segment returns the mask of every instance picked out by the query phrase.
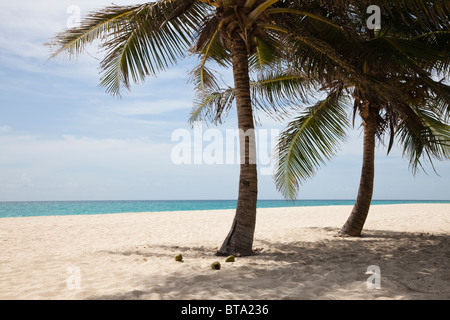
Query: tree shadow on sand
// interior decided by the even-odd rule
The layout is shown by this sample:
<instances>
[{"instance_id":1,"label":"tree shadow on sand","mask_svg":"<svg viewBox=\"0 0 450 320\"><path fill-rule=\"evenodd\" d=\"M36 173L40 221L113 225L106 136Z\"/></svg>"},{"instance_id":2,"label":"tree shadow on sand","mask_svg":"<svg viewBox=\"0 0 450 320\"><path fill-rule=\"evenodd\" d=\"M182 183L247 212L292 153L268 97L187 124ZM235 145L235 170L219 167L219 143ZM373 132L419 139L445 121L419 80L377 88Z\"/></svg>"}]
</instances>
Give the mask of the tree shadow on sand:
<instances>
[{"instance_id":1,"label":"tree shadow on sand","mask_svg":"<svg viewBox=\"0 0 450 320\"><path fill-rule=\"evenodd\" d=\"M160 246L132 252L147 257L161 258L163 252L169 254L182 250L189 253L190 259L203 261L203 265L199 263L184 272L169 273L159 276L145 277L136 283L136 289L115 294L90 297L88 299L277 299L435 299L450 299L450 236L440 234L412 233L377 230L367 230L364 236L359 238L343 238L324 236L322 240L314 241L279 242L266 239L255 239L255 245L263 249L253 256L237 258L236 263L224 264L222 270L214 271L206 267L208 263L220 259L214 256L215 249L204 247L176 247ZM371 275L366 273L368 266L378 266L380 271L380 289L369 289L366 282ZM305 228L309 232L326 232L333 229L315 228ZM116 252L113 254L126 254L130 252Z\"/></svg>"}]
</instances>

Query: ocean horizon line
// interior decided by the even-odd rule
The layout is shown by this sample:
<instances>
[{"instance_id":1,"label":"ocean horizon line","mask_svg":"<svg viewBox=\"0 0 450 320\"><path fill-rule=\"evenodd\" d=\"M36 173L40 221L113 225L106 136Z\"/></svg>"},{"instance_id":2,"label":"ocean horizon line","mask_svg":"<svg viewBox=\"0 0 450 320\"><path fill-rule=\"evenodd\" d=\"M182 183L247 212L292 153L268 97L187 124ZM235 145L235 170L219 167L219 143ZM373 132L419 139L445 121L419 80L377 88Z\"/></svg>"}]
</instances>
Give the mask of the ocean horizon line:
<instances>
[{"instance_id":1,"label":"ocean horizon line","mask_svg":"<svg viewBox=\"0 0 450 320\"><path fill-rule=\"evenodd\" d=\"M158 212L181 211L224 210L236 208L237 200L194 200L88 200L24 201L0 201L0 218L11 217L46 216L108 214L136 212ZM288 200L275 199L275 200L262 199L257 202L257 209L268 208L275 208L298 207L354 205L355 200L335 199L336 200L314 199ZM375 200L370 204L374 205L407 204L428 204L439 203L450 204L450 200Z\"/></svg>"},{"instance_id":2,"label":"ocean horizon line","mask_svg":"<svg viewBox=\"0 0 450 320\"><path fill-rule=\"evenodd\" d=\"M19 202L159 202L168 202L193 201L191 202L200 201L237 201L237 199L103 199L87 200L83 199L73 200L69 200L64 200L0 200L0 203ZM282 199L259 199L256 201L277 201L288 202L311 201L356 201L356 199L319 199L310 198L306 199L298 199L294 200ZM409 201L428 202L432 201L445 202L450 202L450 199L372 199L372 201Z\"/></svg>"}]
</instances>

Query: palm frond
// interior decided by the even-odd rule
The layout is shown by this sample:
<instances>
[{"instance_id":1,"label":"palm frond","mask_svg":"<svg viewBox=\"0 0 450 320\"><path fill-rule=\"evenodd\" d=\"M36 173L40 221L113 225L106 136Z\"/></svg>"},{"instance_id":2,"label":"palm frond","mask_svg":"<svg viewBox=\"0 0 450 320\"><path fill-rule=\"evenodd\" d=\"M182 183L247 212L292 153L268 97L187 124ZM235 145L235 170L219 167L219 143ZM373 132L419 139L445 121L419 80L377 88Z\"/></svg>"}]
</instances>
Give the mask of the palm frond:
<instances>
[{"instance_id":1,"label":"palm frond","mask_svg":"<svg viewBox=\"0 0 450 320\"><path fill-rule=\"evenodd\" d=\"M337 93L332 93L325 99L318 102L313 106L308 108L298 117L288 124L286 128L280 136L276 153L277 163L276 172L274 177L277 188L285 198L291 199L295 199L300 184L315 175L317 169L328 160L334 156L341 142L346 140L346 130L349 126L346 110L347 101L343 95L342 97Z\"/></svg>"},{"instance_id":2,"label":"palm frond","mask_svg":"<svg viewBox=\"0 0 450 320\"><path fill-rule=\"evenodd\" d=\"M324 24L330 26L335 29L339 31L343 31L343 27L326 18L314 12L309 11L305 10L301 10L290 8L271 8L266 10L266 14L272 15L277 14L287 14L293 18L297 15L301 17L306 17L316 22L320 22L322 27L323 25Z\"/></svg>"},{"instance_id":3,"label":"palm frond","mask_svg":"<svg viewBox=\"0 0 450 320\"><path fill-rule=\"evenodd\" d=\"M436 67L438 75L448 78L450 77L450 31L440 30L422 34L416 37L416 40L424 42L426 47L431 47L440 52L443 56L439 64L438 63Z\"/></svg>"},{"instance_id":4,"label":"palm frond","mask_svg":"<svg viewBox=\"0 0 450 320\"><path fill-rule=\"evenodd\" d=\"M221 66L227 67L231 65L231 57L227 43L222 41L222 35L223 31L222 28L224 21L219 19L216 15L211 15L201 23L198 33L197 38L198 39L195 45L191 48L191 52L200 55L201 59L208 60L206 59L211 59Z\"/></svg>"},{"instance_id":5,"label":"palm frond","mask_svg":"<svg viewBox=\"0 0 450 320\"><path fill-rule=\"evenodd\" d=\"M46 44L55 51L51 54L51 58L55 58L57 55L67 54L69 58L82 53L86 46L95 40L101 38L115 30L119 30L127 24L128 19L135 14L141 11L146 5L137 5L133 6L110 6L96 12L91 13L81 21L80 26L69 29L57 34L55 38L50 42Z\"/></svg>"},{"instance_id":6,"label":"palm frond","mask_svg":"<svg viewBox=\"0 0 450 320\"><path fill-rule=\"evenodd\" d=\"M188 82L194 84L195 94L197 95L201 95L210 88L218 88L218 83L214 72L212 71L204 65L202 60L190 73Z\"/></svg>"},{"instance_id":7,"label":"palm frond","mask_svg":"<svg viewBox=\"0 0 450 320\"><path fill-rule=\"evenodd\" d=\"M277 47L277 40L269 32L264 37L255 36L256 49L254 54L249 57L249 66L250 70L261 71L265 69L273 67L273 64L277 64L279 61L279 51Z\"/></svg>"},{"instance_id":8,"label":"palm frond","mask_svg":"<svg viewBox=\"0 0 450 320\"><path fill-rule=\"evenodd\" d=\"M293 39L295 43L299 46L305 46L327 57L331 61L335 62L336 64L349 71L351 71L353 68L344 61L339 56L335 50L325 42L319 40L319 39L292 33L288 30L280 27L270 25L266 25L262 24L261 27L263 27L284 33Z\"/></svg>"},{"instance_id":9,"label":"palm frond","mask_svg":"<svg viewBox=\"0 0 450 320\"><path fill-rule=\"evenodd\" d=\"M119 95L122 88L129 88L131 81L142 82L147 75L153 75L176 63L178 58L182 58L187 50L191 45L196 32L196 28L205 16L205 3L199 2L176 0L160 0L136 6L111 6L97 12L92 13L82 21L80 27L69 30L58 35L55 42L60 47L53 56L66 52L72 55L81 53L86 45L97 39L104 40L102 47L107 52L101 63L101 81L100 85L106 87L107 92Z\"/></svg>"},{"instance_id":10,"label":"palm frond","mask_svg":"<svg viewBox=\"0 0 450 320\"><path fill-rule=\"evenodd\" d=\"M368 6L373 5L378 6L383 14L383 18L387 18L390 17L407 26L411 24L419 24L424 28L448 27L450 24L448 18L450 10L450 3L446 0L366 0L321 0L322 5L333 9L334 11L347 12L351 9L360 13L365 13Z\"/></svg>"},{"instance_id":11,"label":"palm frond","mask_svg":"<svg viewBox=\"0 0 450 320\"><path fill-rule=\"evenodd\" d=\"M419 168L426 172L422 162L424 160L429 161L433 168L433 159L442 160L450 159L450 125L442 121L440 117L434 113L434 111L427 106L414 106L412 109L422 121L422 127L419 128L409 121L405 120L400 123L396 134L403 148L403 156L409 159L410 168L413 174L416 174Z\"/></svg>"},{"instance_id":12,"label":"palm frond","mask_svg":"<svg viewBox=\"0 0 450 320\"><path fill-rule=\"evenodd\" d=\"M261 110L274 119L282 119L286 116L290 115L293 109L298 107L301 104L307 103L309 98L313 95L313 91L317 88L318 82L313 78L308 77L305 73L299 72L295 72L278 68L274 68L265 71L258 74L256 81L251 81L251 87L252 101L253 105L256 110Z\"/></svg>"},{"instance_id":13,"label":"palm frond","mask_svg":"<svg viewBox=\"0 0 450 320\"><path fill-rule=\"evenodd\" d=\"M427 77L428 72L435 71L440 62L445 58L441 51L437 49L418 41L407 39L403 39L387 36L381 36L366 42L363 47L360 56L362 61L370 61L373 63L367 68L376 71L385 69L389 66L393 66L389 69L394 69L398 72L417 73Z\"/></svg>"},{"instance_id":14,"label":"palm frond","mask_svg":"<svg viewBox=\"0 0 450 320\"><path fill-rule=\"evenodd\" d=\"M102 74L101 86L106 87L108 93L119 94L122 87L129 88L130 82L129 75L135 83L142 82L147 75L154 75L176 63L178 58L183 57L193 41L196 27L204 17L202 9L203 2L195 2L186 7L182 1L173 1L161 0L157 2L150 3L129 21L127 25L105 42L103 46L106 50L107 54L101 64ZM173 12L181 6L182 10L178 16L173 16Z\"/></svg>"},{"instance_id":15,"label":"palm frond","mask_svg":"<svg viewBox=\"0 0 450 320\"><path fill-rule=\"evenodd\" d=\"M232 106L233 102L235 98L235 89L230 87L226 89L221 90L217 88L208 87L203 91L197 97L194 101L194 107L192 111L189 119L189 123L192 124L197 121L204 120L208 121L215 124L218 124L223 122Z\"/></svg>"},{"instance_id":16,"label":"palm frond","mask_svg":"<svg viewBox=\"0 0 450 320\"><path fill-rule=\"evenodd\" d=\"M439 117L444 122L450 123L450 86L442 84L443 83L439 82L440 90L431 94L431 98L427 101L427 105L431 108L438 118Z\"/></svg>"},{"instance_id":17,"label":"palm frond","mask_svg":"<svg viewBox=\"0 0 450 320\"><path fill-rule=\"evenodd\" d=\"M279 1L280 0L265 0L261 3L254 9L249 13L248 17L250 21L255 22L258 17L266 11L267 11L267 9L275 3Z\"/></svg>"},{"instance_id":18,"label":"palm frond","mask_svg":"<svg viewBox=\"0 0 450 320\"><path fill-rule=\"evenodd\" d=\"M293 108L297 108L300 103L305 103L309 96L309 92L313 89L316 82L303 74L278 70L267 70L259 75L256 81L251 81L250 86L252 102L253 108L264 112L273 118L278 120L290 114ZM221 90L215 81L204 88L206 90L197 91L197 96L194 102L194 106L189 121L191 123L201 120L206 120L215 124L222 123L232 106L235 96L235 89L231 87Z\"/></svg>"}]
</instances>

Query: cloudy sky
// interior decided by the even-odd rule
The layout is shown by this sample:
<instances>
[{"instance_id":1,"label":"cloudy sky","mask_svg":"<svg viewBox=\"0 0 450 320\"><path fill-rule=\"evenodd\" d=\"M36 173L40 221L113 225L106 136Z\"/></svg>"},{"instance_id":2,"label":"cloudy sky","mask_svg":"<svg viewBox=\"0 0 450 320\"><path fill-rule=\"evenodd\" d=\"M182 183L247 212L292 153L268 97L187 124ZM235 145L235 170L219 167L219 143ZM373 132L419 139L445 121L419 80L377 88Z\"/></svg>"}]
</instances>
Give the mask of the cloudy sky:
<instances>
[{"instance_id":1,"label":"cloudy sky","mask_svg":"<svg viewBox=\"0 0 450 320\"><path fill-rule=\"evenodd\" d=\"M179 199L236 199L239 166L225 161L236 148L224 148L223 164L212 164L208 159L195 157L198 152L207 153L212 140L207 139L222 133L224 147L234 143L225 137L227 130L236 129L235 109L230 113L226 123L216 128L202 126L202 131L191 129L187 122L193 103L193 87L187 83L188 73L197 61L192 57L140 85L133 86L132 91L119 99L106 94L104 88L99 87L99 54L94 46L76 61L49 60L49 49L43 45L74 20L73 5L79 8L82 16L94 9L110 5L112 1L88 1L42 0L2 1L0 15L0 122L0 201L55 200L138 200ZM387 157L385 148L380 147L377 152L374 199L435 199L450 200L450 162L435 162L439 177L427 166L428 175L420 173L414 177L409 172L407 160L402 158L400 149L396 149ZM357 128L350 133L350 138L335 159L322 168L316 176L301 188L299 199L352 199L356 197L361 165L362 149L361 129ZM268 163L271 139L286 125L261 116L261 126L256 129L261 141L267 141L267 148L262 144L259 151L260 158L259 199L281 199L275 188ZM192 151L189 164L175 160L182 136L190 138ZM224 81L231 85L229 71L221 70ZM195 150L194 141L203 139L203 145ZM136 3L133 1L113 1L119 5Z\"/></svg>"}]
</instances>

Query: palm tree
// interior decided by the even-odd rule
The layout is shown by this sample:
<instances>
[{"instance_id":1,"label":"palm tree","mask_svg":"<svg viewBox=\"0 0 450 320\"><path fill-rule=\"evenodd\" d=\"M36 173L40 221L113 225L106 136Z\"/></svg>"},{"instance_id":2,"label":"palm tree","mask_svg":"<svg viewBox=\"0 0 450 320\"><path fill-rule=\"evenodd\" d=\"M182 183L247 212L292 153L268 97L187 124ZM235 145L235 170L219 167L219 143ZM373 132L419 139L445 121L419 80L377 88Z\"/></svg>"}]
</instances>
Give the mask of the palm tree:
<instances>
[{"instance_id":1,"label":"palm tree","mask_svg":"<svg viewBox=\"0 0 450 320\"><path fill-rule=\"evenodd\" d=\"M314 73L319 76L328 95L290 122L280 138L278 149L278 165L275 176L277 187L285 197L294 199L301 183L313 176L320 165L333 157L346 136L346 130L350 125L346 115L346 107L350 106L353 110L353 124L356 115L361 116L364 133L363 164L358 194L350 217L339 232L340 236L360 236L368 214L373 193L375 148L376 138L382 142L385 136L389 137L388 154L396 137L403 147L403 154L410 159L410 166L414 174L421 168L423 159L450 159L450 87L442 81L433 80L433 76L440 75L446 78L449 74L449 45L450 41L448 19L450 8L448 3L435 1L433 6L428 4L429 11L412 14L402 8L397 18L387 14L383 16L383 30L367 30L360 22L365 12L356 6L344 15L329 12L328 17L345 28L349 28L350 37L337 40L332 36L322 35L321 39L332 47L336 55L355 68L338 68L323 56L314 56L300 45L290 51L298 61L298 68L308 73ZM318 64L323 74L315 70ZM397 12L394 5L392 11Z\"/></svg>"},{"instance_id":2,"label":"palm tree","mask_svg":"<svg viewBox=\"0 0 450 320\"><path fill-rule=\"evenodd\" d=\"M212 61L222 66L232 66L233 73L237 114L241 145L241 159L238 198L235 217L230 231L217 254L249 255L253 253L252 248L256 217L257 189L257 175L253 112L250 92L249 67L261 67L276 61L277 49L280 45L280 34L289 34L287 29L277 25L277 21L288 19L300 20L302 19L313 20L320 26L337 27L322 17L303 11L290 8L296 1L266 0L158 0L153 2L129 6L110 6L89 15L82 21L80 26L59 33L50 45L56 48L51 57L67 54L69 58L82 54L88 44L98 41L106 53L100 65L101 71L101 86L105 87L107 92L119 96L124 89L130 89L132 82L137 83L142 82L149 75L155 75L174 64L189 52L199 53L201 64L192 72L192 78L198 91L206 90L216 83L214 75L206 66L206 62ZM304 43L314 47L308 38L297 37Z\"/></svg>"},{"instance_id":3,"label":"palm tree","mask_svg":"<svg viewBox=\"0 0 450 320\"><path fill-rule=\"evenodd\" d=\"M326 7L308 2L308 13L317 17L327 17L328 21L320 29L316 28L318 19L286 20L278 22L277 28L285 33L283 50L284 65L262 75L251 83L254 106L270 112L275 104L277 110L303 103L308 92L320 85L319 93L326 93L326 98L307 108L296 118L290 122L280 138L277 155L278 163L275 179L278 188L287 199L294 199L301 183L312 177L320 166L335 155L341 142L345 141L347 129L351 126L347 115L348 106L353 110L353 124L357 114L362 118L364 133L363 165L359 190L352 214L338 234L345 236L359 236L369 211L373 193L374 175L374 155L376 138L383 142L384 137L389 136L388 149L389 154L396 137L404 149L403 155L410 159L410 166L414 174L421 168L423 159L448 159L450 155L450 128L448 124L450 112L450 88L444 82L433 80L432 73L440 74L445 76L449 74L450 41L447 15L450 7L443 2L430 1L429 10L425 13L413 6L404 8L405 3L393 3L383 8L390 13L383 16L383 24L387 31L366 29L363 24L364 6L354 6L343 10L340 3ZM195 120L201 112L216 121L221 121L223 113L228 110L234 97L235 88L214 88L203 95L192 115Z\"/></svg>"}]
</instances>

